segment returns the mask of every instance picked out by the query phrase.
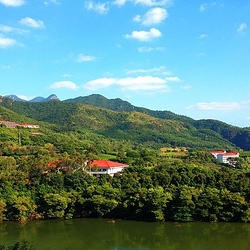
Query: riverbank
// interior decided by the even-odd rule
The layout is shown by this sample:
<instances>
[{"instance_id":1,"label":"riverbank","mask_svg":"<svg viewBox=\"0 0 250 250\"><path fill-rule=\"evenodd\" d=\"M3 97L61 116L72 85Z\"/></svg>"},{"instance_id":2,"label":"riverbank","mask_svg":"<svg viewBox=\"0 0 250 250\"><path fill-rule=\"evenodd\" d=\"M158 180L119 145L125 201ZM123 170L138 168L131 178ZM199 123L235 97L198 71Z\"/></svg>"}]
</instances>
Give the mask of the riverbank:
<instances>
[{"instance_id":1,"label":"riverbank","mask_svg":"<svg viewBox=\"0 0 250 250\"><path fill-rule=\"evenodd\" d=\"M158 222L154 223L118 220L114 223L109 223L109 219L75 219L71 220L60 220L34 221L28 222L22 225L14 222L5 222L0 225L0 240L1 244L9 245L14 243L18 240L25 239L31 241L36 250L97 250L139 250L143 249L152 250L211 250L233 250L237 249L244 250L249 250L250 240L250 224L234 223L204 223L200 222L190 223L179 223L178 226L174 223L169 222L163 223Z\"/></svg>"}]
</instances>

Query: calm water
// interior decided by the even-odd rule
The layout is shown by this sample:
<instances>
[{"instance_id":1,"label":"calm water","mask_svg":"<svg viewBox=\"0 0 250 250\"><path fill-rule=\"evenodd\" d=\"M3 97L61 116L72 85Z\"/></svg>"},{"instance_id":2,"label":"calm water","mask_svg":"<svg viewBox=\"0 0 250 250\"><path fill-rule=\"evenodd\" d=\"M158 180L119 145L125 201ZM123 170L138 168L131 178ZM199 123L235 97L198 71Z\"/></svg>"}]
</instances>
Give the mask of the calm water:
<instances>
[{"instance_id":1,"label":"calm water","mask_svg":"<svg viewBox=\"0 0 250 250\"><path fill-rule=\"evenodd\" d=\"M110 223L104 219L77 219L68 221L34 221L21 225L14 222L7 222L0 224L0 244L11 244L21 239L26 239L32 241L37 250L76 250L80 249L95 250L190 250L250 250L250 224L218 223L182 223L177 225L172 223L154 223L127 221L117 220L116 223Z\"/></svg>"}]
</instances>

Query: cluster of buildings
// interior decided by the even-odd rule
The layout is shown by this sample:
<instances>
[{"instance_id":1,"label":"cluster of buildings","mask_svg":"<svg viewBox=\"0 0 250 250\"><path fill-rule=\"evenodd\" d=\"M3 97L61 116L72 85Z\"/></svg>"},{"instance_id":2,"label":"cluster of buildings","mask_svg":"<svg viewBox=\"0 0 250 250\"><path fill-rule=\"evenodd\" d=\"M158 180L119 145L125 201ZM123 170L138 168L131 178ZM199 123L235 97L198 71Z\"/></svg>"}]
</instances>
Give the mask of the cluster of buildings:
<instances>
[{"instance_id":1,"label":"cluster of buildings","mask_svg":"<svg viewBox=\"0 0 250 250\"><path fill-rule=\"evenodd\" d=\"M234 159L239 158L239 154L238 152L234 152L218 151L210 151L210 152L216 159L222 163L232 165L234 166L236 162Z\"/></svg>"},{"instance_id":2,"label":"cluster of buildings","mask_svg":"<svg viewBox=\"0 0 250 250\"><path fill-rule=\"evenodd\" d=\"M7 121L0 121L0 125L2 125L2 124L6 126L8 128L15 128L19 127L23 128L38 129L40 128L39 125L30 124L26 123L24 124L20 124L15 122Z\"/></svg>"}]
</instances>

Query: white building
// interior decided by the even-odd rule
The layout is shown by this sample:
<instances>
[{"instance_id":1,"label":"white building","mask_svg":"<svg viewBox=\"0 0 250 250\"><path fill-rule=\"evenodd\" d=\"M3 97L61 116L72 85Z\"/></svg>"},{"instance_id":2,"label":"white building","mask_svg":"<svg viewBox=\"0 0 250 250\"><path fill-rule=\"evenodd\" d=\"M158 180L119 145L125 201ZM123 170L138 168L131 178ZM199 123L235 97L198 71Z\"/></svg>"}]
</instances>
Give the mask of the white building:
<instances>
[{"instance_id":1,"label":"white building","mask_svg":"<svg viewBox=\"0 0 250 250\"><path fill-rule=\"evenodd\" d=\"M116 162L105 160L95 160L89 163L89 173L96 176L99 176L103 174L107 174L111 176L114 176L114 174L123 172L125 170L123 169L130 166L128 165Z\"/></svg>"},{"instance_id":2,"label":"white building","mask_svg":"<svg viewBox=\"0 0 250 250\"><path fill-rule=\"evenodd\" d=\"M239 153L235 152L230 152L232 153L224 153L218 154L217 159L221 162L227 164L234 165L232 159L233 158L239 158Z\"/></svg>"},{"instance_id":3,"label":"white building","mask_svg":"<svg viewBox=\"0 0 250 250\"><path fill-rule=\"evenodd\" d=\"M20 124L19 127L28 128L35 129L39 129L40 128L39 125L29 124Z\"/></svg>"},{"instance_id":4,"label":"white building","mask_svg":"<svg viewBox=\"0 0 250 250\"><path fill-rule=\"evenodd\" d=\"M217 160L218 155L221 154L226 153L226 151L210 151L210 152Z\"/></svg>"}]
</instances>

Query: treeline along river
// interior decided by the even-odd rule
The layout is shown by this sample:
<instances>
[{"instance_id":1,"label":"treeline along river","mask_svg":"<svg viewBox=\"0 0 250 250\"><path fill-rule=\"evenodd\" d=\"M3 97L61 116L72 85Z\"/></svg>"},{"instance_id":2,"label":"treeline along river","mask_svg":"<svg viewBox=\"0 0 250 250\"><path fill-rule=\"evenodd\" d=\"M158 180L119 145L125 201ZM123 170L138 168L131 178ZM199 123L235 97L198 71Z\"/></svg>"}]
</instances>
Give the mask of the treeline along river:
<instances>
[{"instance_id":1,"label":"treeline along river","mask_svg":"<svg viewBox=\"0 0 250 250\"><path fill-rule=\"evenodd\" d=\"M155 223L131 221L100 219L89 219L33 221L22 224L14 222L5 222L0 225L0 245L10 245L20 240L25 239L31 242L36 250L119 250L250 250L250 224L236 223L204 223L200 222L190 223L153 222Z\"/></svg>"}]
</instances>

